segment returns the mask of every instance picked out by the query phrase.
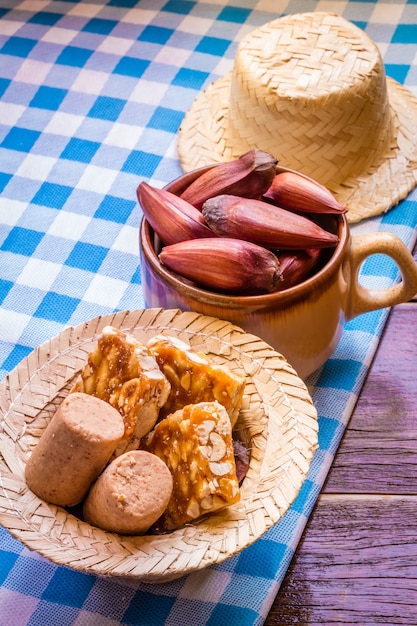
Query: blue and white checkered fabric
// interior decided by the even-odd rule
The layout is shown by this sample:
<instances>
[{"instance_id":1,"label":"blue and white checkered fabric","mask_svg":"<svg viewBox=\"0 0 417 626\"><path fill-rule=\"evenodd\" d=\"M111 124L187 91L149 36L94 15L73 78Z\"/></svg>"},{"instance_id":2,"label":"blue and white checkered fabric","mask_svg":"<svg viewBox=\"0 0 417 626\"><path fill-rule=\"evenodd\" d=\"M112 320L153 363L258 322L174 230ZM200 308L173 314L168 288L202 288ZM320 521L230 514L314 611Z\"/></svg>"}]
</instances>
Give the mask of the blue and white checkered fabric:
<instances>
[{"instance_id":1,"label":"blue and white checkered fabric","mask_svg":"<svg viewBox=\"0 0 417 626\"><path fill-rule=\"evenodd\" d=\"M176 134L181 120L199 91L231 69L238 41L252 29L285 13L329 9L356 23L372 37L382 51L387 73L417 94L417 0L385 2L290 0L275 1L107 0L0 0L0 377L4 377L31 350L67 327L109 312L143 307L138 254L138 226L141 217L134 190L142 179L160 187L181 173L176 150ZM55 565L31 551L0 528L0 626L109 626L258 625L264 621L319 493L364 380L387 316L387 310L361 316L350 322L333 357L308 382L320 418L320 446L298 498L284 518L255 544L221 565L161 586L91 576ZM352 231L389 230L400 236L410 249L415 241L417 217L416 192L386 215L354 226ZM365 262L361 280L369 286L386 287L398 279L395 266L379 254Z\"/></svg>"}]
</instances>

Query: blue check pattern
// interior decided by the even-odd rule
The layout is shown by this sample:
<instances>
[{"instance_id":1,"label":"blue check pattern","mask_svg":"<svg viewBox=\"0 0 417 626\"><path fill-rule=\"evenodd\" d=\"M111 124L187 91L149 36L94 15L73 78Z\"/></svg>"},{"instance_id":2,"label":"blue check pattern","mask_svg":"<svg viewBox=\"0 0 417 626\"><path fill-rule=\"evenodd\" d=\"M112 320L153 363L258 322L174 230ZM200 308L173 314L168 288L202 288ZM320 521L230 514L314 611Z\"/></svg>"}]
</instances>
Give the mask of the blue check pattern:
<instances>
[{"instance_id":1,"label":"blue check pattern","mask_svg":"<svg viewBox=\"0 0 417 626\"><path fill-rule=\"evenodd\" d=\"M143 307L138 250L138 228L141 216L134 191L142 179L161 187L181 173L176 150L176 135L184 114L200 91L231 69L239 39L252 29L285 13L323 9L321 2L302 0L265 1L115 0L87 2L63 0L0 0L0 379L36 347L65 328L105 313ZM57 566L12 538L6 529L0 529L0 626L86 625L91 626L224 626L262 625L282 580L326 476L374 355L388 312L382 311L361 316L349 323L334 356L307 382L319 414L319 448L298 498L283 519L252 546L222 564L167 584L153 585L97 577ZM335 0L330 7L365 30L380 47L388 74L417 94L417 25L416 0L389 0L385 3ZM354 226L352 231L389 230L400 236L411 250L416 239L417 195L414 191L400 205L384 215ZM396 267L377 255L363 264L362 283L380 289L398 280Z\"/></svg>"}]
</instances>

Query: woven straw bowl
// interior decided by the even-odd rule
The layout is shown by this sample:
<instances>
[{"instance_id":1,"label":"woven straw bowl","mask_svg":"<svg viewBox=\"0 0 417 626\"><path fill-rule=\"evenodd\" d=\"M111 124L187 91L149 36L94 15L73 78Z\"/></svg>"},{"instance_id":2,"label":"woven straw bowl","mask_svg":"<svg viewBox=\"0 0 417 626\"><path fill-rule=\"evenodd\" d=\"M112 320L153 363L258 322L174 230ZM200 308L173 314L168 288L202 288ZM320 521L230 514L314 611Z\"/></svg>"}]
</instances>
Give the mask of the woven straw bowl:
<instances>
[{"instance_id":1,"label":"woven straw bowl","mask_svg":"<svg viewBox=\"0 0 417 626\"><path fill-rule=\"evenodd\" d=\"M193 313L184 313L177 310L143 309L104 316L68 329L35 350L12 371L0 385L0 523L27 546L56 563L89 573L123 577L157 583L171 580L225 560L251 544L280 519L296 497L307 473L317 442L317 414L304 384L287 361L258 338L227 322ZM24 478L25 463L57 407L72 387L105 325L113 325L144 341L163 331L189 342L194 349L205 352L213 359L246 376L246 388L235 434L249 446L251 454L249 470L242 484L240 502L195 523L165 535L126 537L103 531L86 523L75 512L42 501L27 488Z\"/></svg>"},{"instance_id":2,"label":"woven straw bowl","mask_svg":"<svg viewBox=\"0 0 417 626\"><path fill-rule=\"evenodd\" d=\"M345 215L322 215L322 225L339 235L339 242L324 265L315 275L296 286L277 293L254 296L233 296L216 293L194 286L166 268L159 262L160 241L146 220L142 219L139 236L143 293L146 305L150 307L177 308L225 319L258 336L287 358L303 380L324 364L334 351L341 337L345 322L363 313L397 304L409 300L417 291L417 267L410 252L402 241L391 233L380 232L351 236L349 224ZM387 289L369 290L359 283L358 274L360 267L367 257L378 253L390 256L396 263L402 275L401 283ZM197 177L214 165L200 168L181 176L165 188L178 195ZM287 169L279 166L276 171L283 171Z\"/></svg>"}]
</instances>

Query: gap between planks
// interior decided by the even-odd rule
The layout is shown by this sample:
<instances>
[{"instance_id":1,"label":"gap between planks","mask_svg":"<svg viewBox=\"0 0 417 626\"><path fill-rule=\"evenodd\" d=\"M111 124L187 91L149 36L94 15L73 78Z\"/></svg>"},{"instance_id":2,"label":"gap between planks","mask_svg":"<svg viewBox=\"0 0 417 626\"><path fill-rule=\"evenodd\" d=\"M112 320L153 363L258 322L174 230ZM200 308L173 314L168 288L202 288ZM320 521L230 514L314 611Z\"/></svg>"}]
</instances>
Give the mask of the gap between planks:
<instances>
[{"instance_id":1,"label":"gap between planks","mask_svg":"<svg viewBox=\"0 0 417 626\"><path fill-rule=\"evenodd\" d=\"M321 493L318 498L318 502L340 501L358 500L367 501L376 501L380 500L389 501L404 500L404 499L417 502L417 494L406 494L408 493L400 494L386 494L364 493L326 493Z\"/></svg>"}]
</instances>

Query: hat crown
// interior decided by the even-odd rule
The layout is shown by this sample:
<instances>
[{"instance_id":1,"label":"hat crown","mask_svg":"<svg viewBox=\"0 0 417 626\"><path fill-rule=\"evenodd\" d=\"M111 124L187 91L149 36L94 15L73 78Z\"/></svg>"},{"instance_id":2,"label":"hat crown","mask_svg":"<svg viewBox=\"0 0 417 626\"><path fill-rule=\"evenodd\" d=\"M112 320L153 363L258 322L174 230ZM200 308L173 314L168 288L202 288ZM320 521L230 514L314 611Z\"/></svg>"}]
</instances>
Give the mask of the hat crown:
<instances>
[{"instance_id":1,"label":"hat crown","mask_svg":"<svg viewBox=\"0 0 417 626\"><path fill-rule=\"evenodd\" d=\"M239 155L254 146L274 154L285 166L300 170L331 187L352 176L358 176L376 160L376 155L387 151L392 138L391 120L384 67L380 53L370 38L357 27L337 15L317 12L291 15L278 19L251 32L239 45L232 73L228 117L225 132L225 140L233 155Z\"/></svg>"}]
</instances>

